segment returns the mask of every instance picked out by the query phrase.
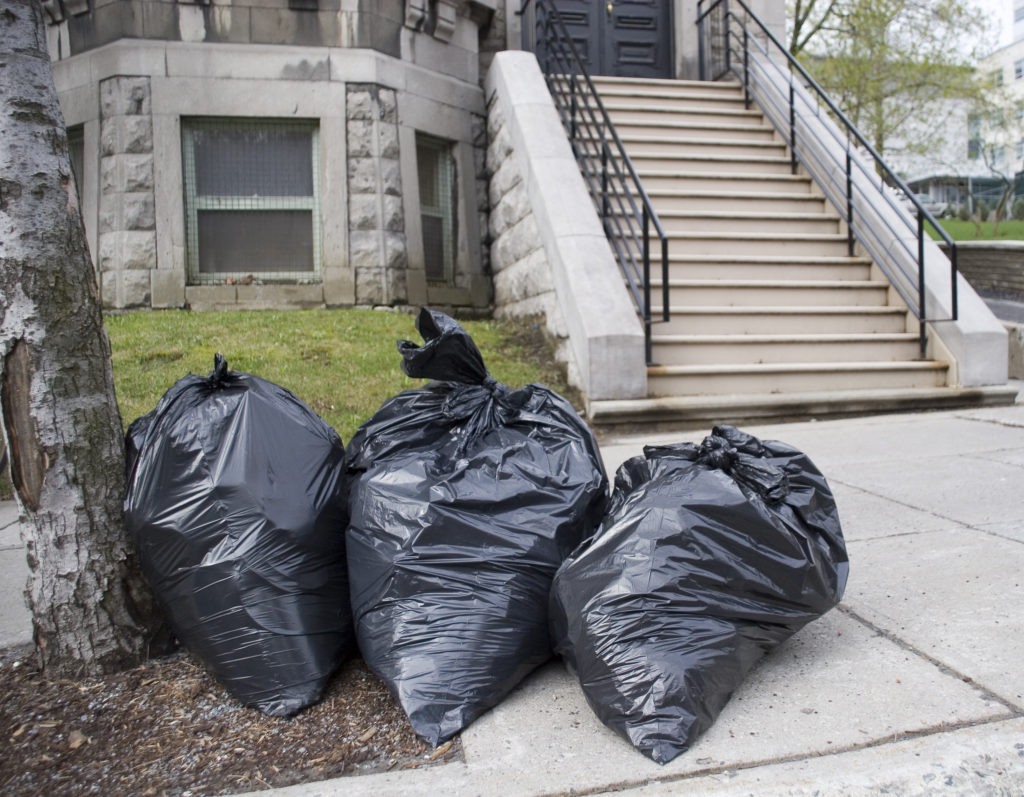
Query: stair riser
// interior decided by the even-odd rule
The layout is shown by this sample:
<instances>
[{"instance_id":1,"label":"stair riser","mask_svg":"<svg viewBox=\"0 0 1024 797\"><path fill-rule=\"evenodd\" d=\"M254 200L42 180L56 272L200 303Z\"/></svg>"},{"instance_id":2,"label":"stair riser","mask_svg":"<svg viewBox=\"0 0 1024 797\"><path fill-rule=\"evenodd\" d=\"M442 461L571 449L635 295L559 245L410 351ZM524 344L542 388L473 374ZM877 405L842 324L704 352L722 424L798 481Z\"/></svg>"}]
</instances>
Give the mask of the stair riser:
<instances>
[{"instance_id":1,"label":"stair riser","mask_svg":"<svg viewBox=\"0 0 1024 797\"><path fill-rule=\"evenodd\" d=\"M865 280L870 277L870 266L866 264L837 265L833 264L763 264L762 263L670 263L669 276L670 280L700 279L747 280L806 280L810 279Z\"/></svg>"},{"instance_id":2,"label":"stair riser","mask_svg":"<svg viewBox=\"0 0 1024 797\"><path fill-rule=\"evenodd\" d=\"M722 112L733 113L753 110L753 106L746 109L741 95L728 95L710 96L690 93L673 96L602 96L602 102L609 115L614 118L618 112L648 111L653 108L663 113L698 114L713 114Z\"/></svg>"},{"instance_id":3,"label":"stair riser","mask_svg":"<svg viewBox=\"0 0 1024 797\"><path fill-rule=\"evenodd\" d=\"M664 121L656 121L646 123L634 122L620 122L613 118L612 120L620 137L624 139L640 136L651 137L667 137L680 140L716 138L722 140L750 141L758 143L775 142L779 140L773 128L757 127L750 125L715 124L695 125L688 120L682 119L676 124L668 124Z\"/></svg>"},{"instance_id":4,"label":"stair riser","mask_svg":"<svg viewBox=\"0 0 1024 797\"><path fill-rule=\"evenodd\" d=\"M846 240L830 240L826 241L814 240L783 240L751 238L747 239L723 239L699 237L686 238L670 237L670 252L674 254L697 255L729 255L736 256L751 255L840 257L849 254Z\"/></svg>"},{"instance_id":5,"label":"stair riser","mask_svg":"<svg viewBox=\"0 0 1024 797\"><path fill-rule=\"evenodd\" d=\"M885 307L888 296L888 285L879 285L878 287L850 288L802 288L780 287L751 288L723 287L674 287L670 289L670 305L680 307L781 307ZM651 287L652 305L660 306L662 301L662 291L660 287Z\"/></svg>"},{"instance_id":6,"label":"stair riser","mask_svg":"<svg viewBox=\"0 0 1024 797\"><path fill-rule=\"evenodd\" d=\"M723 140L715 141L705 137L695 140L696 137L685 136L676 141L654 140L622 140L628 154L633 158L633 153L643 153L644 157L662 156L686 158L690 157L741 158L758 157L781 158L786 157L786 149L783 144L776 142L766 142L752 147L748 142Z\"/></svg>"},{"instance_id":7,"label":"stair riser","mask_svg":"<svg viewBox=\"0 0 1024 797\"><path fill-rule=\"evenodd\" d=\"M710 217L696 216L669 216L661 218L662 227L670 236L676 233L733 233L740 232L752 234L757 233L769 233L779 235L833 235L839 232L839 218L823 215L819 217L801 218L752 218Z\"/></svg>"},{"instance_id":8,"label":"stair riser","mask_svg":"<svg viewBox=\"0 0 1024 797\"><path fill-rule=\"evenodd\" d=\"M666 107L640 107L634 103L629 106L606 107L613 122L617 127L620 123L627 124L667 123L672 124L684 123L706 125L719 125L761 127L764 123L763 117L757 114L743 111L741 106L733 112L726 113L709 109L681 111Z\"/></svg>"},{"instance_id":9,"label":"stair riser","mask_svg":"<svg viewBox=\"0 0 1024 797\"><path fill-rule=\"evenodd\" d=\"M641 172L639 176L646 191L650 192L678 190L683 187L691 191L724 191L739 192L755 195L761 193L791 192L812 193L812 184L806 179L795 180L787 179L789 171L775 179L749 179L739 175L722 177L721 173L705 169L701 174L686 173L683 177L671 172L663 174ZM678 173L685 171L681 169L674 169Z\"/></svg>"},{"instance_id":10,"label":"stair riser","mask_svg":"<svg viewBox=\"0 0 1024 797\"><path fill-rule=\"evenodd\" d=\"M763 160L738 157L702 159L692 158L651 157L644 152L628 152L636 170L677 171L720 174L739 173L754 173L766 175L791 175L791 166L789 160Z\"/></svg>"},{"instance_id":11,"label":"stair riser","mask_svg":"<svg viewBox=\"0 0 1024 797\"><path fill-rule=\"evenodd\" d=\"M891 313L837 314L824 312L820 313L783 314L699 313L673 314L668 322L654 324L654 333L661 335L684 334L756 334L760 335L897 333L907 331L906 314L895 311Z\"/></svg>"},{"instance_id":12,"label":"stair riser","mask_svg":"<svg viewBox=\"0 0 1024 797\"><path fill-rule=\"evenodd\" d=\"M825 199L809 195L794 197L781 197L747 195L742 197L701 195L685 196L667 196L655 194L650 197L657 214L674 213L687 213L704 211L719 212L813 213L825 213Z\"/></svg>"},{"instance_id":13,"label":"stair riser","mask_svg":"<svg viewBox=\"0 0 1024 797\"><path fill-rule=\"evenodd\" d=\"M914 360L920 352L915 341L895 343L887 340L876 342L814 342L716 343L660 344L655 342L653 346L653 361L661 365L721 365L730 364L840 362L848 361L869 362L890 362Z\"/></svg>"},{"instance_id":14,"label":"stair riser","mask_svg":"<svg viewBox=\"0 0 1024 797\"><path fill-rule=\"evenodd\" d=\"M843 371L829 370L827 363L819 371L752 376L745 374L678 375L666 376L648 375L648 391L651 396L718 394L789 393L809 391L828 391L878 389L899 389L942 386L946 384L946 370L924 371L912 370L880 373L872 371L850 373Z\"/></svg>"}]
</instances>

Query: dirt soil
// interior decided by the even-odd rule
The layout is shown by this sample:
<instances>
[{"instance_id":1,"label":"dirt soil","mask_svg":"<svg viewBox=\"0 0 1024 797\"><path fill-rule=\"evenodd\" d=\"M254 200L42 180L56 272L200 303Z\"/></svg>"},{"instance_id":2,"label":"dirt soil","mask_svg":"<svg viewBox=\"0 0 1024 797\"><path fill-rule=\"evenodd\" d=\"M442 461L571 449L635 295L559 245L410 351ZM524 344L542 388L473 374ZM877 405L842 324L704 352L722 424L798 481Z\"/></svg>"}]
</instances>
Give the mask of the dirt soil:
<instances>
[{"instance_id":1,"label":"dirt soil","mask_svg":"<svg viewBox=\"0 0 1024 797\"><path fill-rule=\"evenodd\" d=\"M0 651L0 795L90 795L147 797L233 794L337 777L437 765L462 758L459 738L433 750L415 735L405 716L380 679L370 672L361 659L352 659L339 669L321 702L289 719L273 718L240 705L187 653L178 653L108 677L77 681L48 679L39 672L32 648L14 648Z\"/></svg>"}]
</instances>

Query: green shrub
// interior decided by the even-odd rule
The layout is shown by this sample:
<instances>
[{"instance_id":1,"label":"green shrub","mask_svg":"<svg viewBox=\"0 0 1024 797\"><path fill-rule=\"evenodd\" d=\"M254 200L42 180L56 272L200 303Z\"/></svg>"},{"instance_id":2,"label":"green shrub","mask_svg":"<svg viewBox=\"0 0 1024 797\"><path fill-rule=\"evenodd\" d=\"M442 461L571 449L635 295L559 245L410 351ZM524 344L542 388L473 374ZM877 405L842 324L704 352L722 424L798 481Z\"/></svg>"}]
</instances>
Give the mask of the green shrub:
<instances>
[{"instance_id":1,"label":"green shrub","mask_svg":"<svg viewBox=\"0 0 1024 797\"><path fill-rule=\"evenodd\" d=\"M1024 198L1019 197L1012 203L1012 218L1019 221L1024 219Z\"/></svg>"},{"instance_id":2,"label":"green shrub","mask_svg":"<svg viewBox=\"0 0 1024 797\"><path fill-rule=\"evenodd\" d=\"M965 202L959 206L956 214L958 219L965 222L970 221L971 213L968 202Z\"/></svg>"},{"instance_id":3,"label":"green shrub","mask_svg":"<svg viewBox=\"0 0 1024 797\"><path fill-rule=\"evenodd\" d=\"M989 213L989 208L987 202L984 200L979 200L976 204L976 213L980 221L984 222L988 219Z\"/></svg>"}]
</instances>

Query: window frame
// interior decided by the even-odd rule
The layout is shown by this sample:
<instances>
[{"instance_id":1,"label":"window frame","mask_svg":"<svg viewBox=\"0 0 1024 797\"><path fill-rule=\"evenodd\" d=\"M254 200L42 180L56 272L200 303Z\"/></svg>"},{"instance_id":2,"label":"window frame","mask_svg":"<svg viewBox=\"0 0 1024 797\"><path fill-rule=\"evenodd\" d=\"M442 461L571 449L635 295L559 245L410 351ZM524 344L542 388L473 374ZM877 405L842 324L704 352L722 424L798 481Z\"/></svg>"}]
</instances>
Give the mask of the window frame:
<instances>
[{"instance_id":1,"label":"window frame","mask_svg":"<svg viewBox=\"0 0 1024 797\"><path fill-rule=\"evenodd\" d=\"M319 119L286 119L274 117L224 117L199 116L181 118L182 178L186 241L186 272L188 285L220 285L237 283L252 277L256 283L307 284L322 281L322 229ZM200 128L265 128L270 126L307 128L310 134L310 164L312 176L312 196L266 195L197 195L195 153L193 131ZM198 218L200 211L219 211L248 212L300 210L310 212L312 229L312 270L248 271L229 271L203 272L200 268L199 233Z\"/></svg>"}]
</instances>

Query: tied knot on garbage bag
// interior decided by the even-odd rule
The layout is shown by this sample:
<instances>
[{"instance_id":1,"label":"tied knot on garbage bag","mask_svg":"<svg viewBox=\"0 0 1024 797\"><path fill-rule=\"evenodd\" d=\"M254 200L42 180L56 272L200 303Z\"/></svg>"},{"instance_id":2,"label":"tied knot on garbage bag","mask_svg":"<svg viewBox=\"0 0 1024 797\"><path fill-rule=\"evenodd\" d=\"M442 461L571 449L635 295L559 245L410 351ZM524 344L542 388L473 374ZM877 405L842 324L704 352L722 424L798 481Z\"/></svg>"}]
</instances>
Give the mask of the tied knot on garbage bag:
<instances>
[{"instance_id":1,"label":"tied knot on garbage bag","mask_svg":"<svg viewBox=\"0 0 1024 797\"><path fill-rule=\"evenodd\" d=\"M351 520L346 536L356 633L365 662L386 682L419 735L434 745L444 742L502 699L523 677L551 656L547 611L551 580L562 561L599 524L607 501L607 480L593 435L567 400L538 383L514 390L490 377L476 344L459 324L444 314L424 308L416 319L424 344L401 341L398 348L406 375L436 380L391 398L355 433L348 445Z\"/></svg>"},{"instance_id":2,"label":"tied knot on garbage bag","mask_svg":"<svg viewBox=\"0 0 1024 797\"><path fill-rule=\"evenodd\" d=\"M850 569L835 502L825 479L805 454L779 441L763 441L732 427L720 426L699 446L689 443L649 448L620 466L610 507L598 532L564 561L553 581L550 614L554 647L578 676L586 698L601 720L653 760L663 764L688 749L713 722L752 667L773 648L840 602Z\"/></svg>"},{"instance_id":3,"label":"tied knot on garbage bag","mask_svg":"<svg viewBox=\"0 0 1024 797\"><path fill-rule=\"evenodd\" d=\"M186 375L167 391L153 411L131 423L126 438L128 477L125 505L126 527L135 540L142 569L179 640L201 659L235 698L270 715L290 715L318 700L332 672L354 648L344 543L347 521L344 447L336 432L290 391L258 377L229 370L225 358L218 353L209 376Z\"/></svg>"},{"instance_id":4,"label":"tied knot on garbage bag","mask_svg":"<svg viewBox=\"0 0 1024 797\"><path fill-rule=\"evenodd\" d=\"M784 469L771 464L764 459L763 449L754 445L754 438L744 437L741 443L758 450L746 451L737 448L737 431L731 427L719 427L714 428L711 435L707 436L700 444L697 461L705 464L709 467L727 472L749 489L754 491L767 501L777 503L783 500L789 492L789 480Z\"/></svg>"}]
</instances>

